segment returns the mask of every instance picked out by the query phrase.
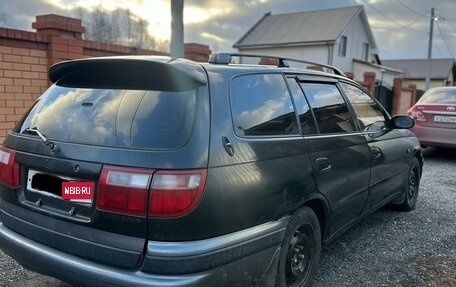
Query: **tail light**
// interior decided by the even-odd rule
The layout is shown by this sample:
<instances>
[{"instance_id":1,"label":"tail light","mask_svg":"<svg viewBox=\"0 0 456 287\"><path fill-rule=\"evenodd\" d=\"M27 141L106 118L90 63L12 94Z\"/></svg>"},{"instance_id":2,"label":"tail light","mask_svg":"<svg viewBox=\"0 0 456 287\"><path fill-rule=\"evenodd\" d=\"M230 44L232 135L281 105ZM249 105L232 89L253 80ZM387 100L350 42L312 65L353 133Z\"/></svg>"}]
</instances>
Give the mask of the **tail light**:
<instances>
[{"instance_id":1,"label":"tail light","mask_svg":"<svg viewBox=\"0 0 456 287\"><path fill-rule=\"evenodd\" d=\"M202 196L206 180L206 170L191 170L189 171L157 171L154 176L151 185L151 190L149 200L149 215L153 217L174 217L186 215L192 211L198 204Z\"/></svg>"},{"instance_id":2,"label":"tail light","mask_svg":"<svg viewBox=\"0 0 456 287\"><path fill-rule=\"evenodd\" d=\"M102 170L98 186L97 209L104 211L128 215L144 217L148 215L154 217L166 218L182 216L191 212L198 204L202 196L206 179L206 170L170 171L158 171L147 169L128 168L113 166L104 166Z\"/></svg>"},{"instance_id":3,"label":"tail light","mask_svg":"<svg viewBox=\"0 0 456 287\"><path fill-rule=\"evenodd\" d=\"M420 110L415 106L413 106L413 107L409 109L407 113L408 115L413 117L416 121L426 121L426 119L422 111Z\"/></svg>"},{"instance_id":4,"label":"tail light","mask_svg":"<svg viewBox=\"0 0 456 287\"><path fill-rule=\"evenodd\" d=\"M98 191L97 206L99 210L129 215L146 217L147 213L147 196L151 178L154 171L145 169L138 169L110 166L104 166L100 178L98 186Z\"/></svg>"},{"instance_id":5,"label":"tail light","mask_svg":"<svg viewBox=\"0 0 456 287\"><path fill-rule=\"evenodd\" d=\"M0 146L0 183L4 184L10 187L15 188L19 187L20 183L19 182L19 164L15 162L15 155L16 155L15 151L9 149L3 146Z\"/></svg>"}]
</instances>

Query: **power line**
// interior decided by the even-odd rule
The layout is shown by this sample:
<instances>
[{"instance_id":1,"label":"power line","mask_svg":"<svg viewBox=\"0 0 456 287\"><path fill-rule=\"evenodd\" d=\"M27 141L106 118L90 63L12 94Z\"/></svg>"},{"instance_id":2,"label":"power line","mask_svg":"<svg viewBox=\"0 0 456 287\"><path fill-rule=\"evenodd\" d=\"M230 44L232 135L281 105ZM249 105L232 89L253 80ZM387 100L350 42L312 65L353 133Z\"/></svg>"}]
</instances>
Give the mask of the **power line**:
<instances>
[{"instance_id":1,"label":"power line","mask_svg":"<svg viewBox=\"0 0 456 287\"><path fill-rule=\"evenodd\" d=\"M427 14L420 14L420 17L416 19L406 26L403 25L394 19L390 17L376 7L371 4L366 0L363 0L364 4L365 3L376 11L382 15L386 18L394 22L403 29L406 29L420 33L424 33L421 31L420 31L410 28L410 25L413 24L420 19L426 15ZM395 30L399 30L401 29L397 29ZM384 30L389 30L387 29L386 29ZM396 31L394 30L393 30L391 31Z\"/></svg>"},{"instance_id":2,"label":"power line","mask_svg":"<svg viewBox=\"0 0 456 287\"><path fill-rule=\"evenodd\" d=\"M421 19L427 15L425 14L423 14L418 17L411 22L405 25L401 25L401 27L399 28L389 28L389 27L370 25L373 27L385 30L392 31L399 31L405 29L422 34L428 34L425 32L409 28Z\"/></svg>"},{"instance_id":3,"label":"power line","mask_svg":"<svg viewBox=\"0 0 456 287\"><path fill-rule=\"evenodd\" d=\"M456 18L441 17L438 18L442 18L444 20L456 21ZM437 14L441 15L440 10L436 8L435 11L436 9Z\"/></svg>"},{"instance_id":4,"label":"power line","mask_svg":"<svg viewBox=\"0 0 456 287\"><path fill-rule=\"evenodd\" d=\"M443 32L442 31L440 23L437 20L437 26L438 28L443 41L450 55L454 58L456 58L452 52L447 41L447 38L445 33Z\"/></svg>"},{"instance_id":5,"label":"power line","mask_svg":"<svg viewBox=\"0 0 456 287\"><path fill-rule=\"evenodd\" d=\"M438 45L433 46L435 47L438 53L438 56L439 54L441 58L445 57L445 56L444 52L443 54Z\"/></svg>"},{"instance_id":6,"label":"power line","mask_svg":"<svg viewBox=\"0 0 456 287\"><path fill-rule=\"evenodd\" d=\"M428 13L423 13L425 14L418 12L407 5L400 0L396 0L397 2L410 11L411 11L416 14L422 16L420 15L424 15Z\"/></svg>"},{"instance_id":7,"label":"power line","mask_svg":"<svg viewBox=\"0 0 456 287\"><path fill-rule=\"evenodd\" d=\"M384 13L380 10L371 4L366 0L363 0L364 4L365 3L372 8L377 11L377 12L381 14L388 19L395 22L400 25L397 21L391 18Z\"/></svg>"},{"instance_id":8,"label":"power line","mask_svg":"<svg viewBox=\"0 0 456 287\"><path fill-rule=\"evenodd\" d=\"M419 33L417 34L427 35L428 33L421 31L416 30L408 28L392 28L381 26L374 25L370 25L371 27L382 30L390 31L395 32L406 29L410 30L412 32Z\"/></svg>"},{"instance_id":9,"label":"power line","mask_svg":"<svg viewBox=\"0 0 456 287\"><path fill-rule=\"evenodd\" d=\"M414 25L414 24L428 14L426 13L421 15L417 18L408 24L404 25L401 25L404 27L401 29L408 29L414 31L421 32L423 31L413 30L415 29L410 29L411 26Z\"/></svg>"},{"instance_id":10,"label":"power line","mask_svg":"<svg viewBox=\"0 0 456 287\"><path fill-rule=\"evenodd\" d=\"M445 20L447 19L445 17L437 16L436 19L437 24L440 34L445 45L450 55L454 58L455 58L454 55L451 50L448 41L448 36L445 29L445 25L440 25L440 23L438 20L446 21ZM436 9L438 15L441 14L439 10Z\"/></svg>"}]
</instances>

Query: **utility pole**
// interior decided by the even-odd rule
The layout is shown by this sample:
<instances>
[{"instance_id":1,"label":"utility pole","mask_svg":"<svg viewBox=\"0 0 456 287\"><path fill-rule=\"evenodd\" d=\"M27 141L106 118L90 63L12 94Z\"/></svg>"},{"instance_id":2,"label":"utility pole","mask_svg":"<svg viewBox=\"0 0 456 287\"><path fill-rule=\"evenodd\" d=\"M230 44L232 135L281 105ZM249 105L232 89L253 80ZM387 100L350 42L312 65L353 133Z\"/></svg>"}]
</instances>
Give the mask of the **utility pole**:
<instances>
[{"instance_id":1,"label":"utility pole","mask_svg":"<svg viewBox=\"0 0 456 287\"><path fill-rule=\"evenodd\" d=\"M430 85L431 69L432 49L433 29L435 18L435 10L433 7L431 10L430 26L429 43L428 48L427 67L427 72L425 86L425 90L428 90Z\"/></svg>"},{"instance_id":2,"label":"utility pole","mask_svg":"<svg viewBox=\"0 0 456 287\"><path fill-rule=\"evenodd\" d=\"M183 14L184 0L171 0L171 32L170 53L171 57L176 57L184 58L184 35Z\"/></svg>"}]
</instances>

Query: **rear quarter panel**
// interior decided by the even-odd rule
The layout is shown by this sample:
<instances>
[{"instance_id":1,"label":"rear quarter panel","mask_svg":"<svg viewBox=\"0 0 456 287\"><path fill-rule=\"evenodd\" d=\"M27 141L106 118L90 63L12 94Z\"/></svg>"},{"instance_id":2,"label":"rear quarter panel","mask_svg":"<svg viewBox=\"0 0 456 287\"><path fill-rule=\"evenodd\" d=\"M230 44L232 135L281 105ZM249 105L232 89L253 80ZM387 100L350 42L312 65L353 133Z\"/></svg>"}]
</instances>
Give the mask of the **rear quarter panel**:
<instances>
[{"instance_id":1,"label":"rear quarter panel","mask_svg":"<svg viewBox=\"0 0 456 287\"><path fill-rule=\"evenodd\" d=\"M165 240L173 238L173 229L182 228L189 233L187 239L207 238L240 230L279 218L295 210L317 192L312 176L312 167L310 163L305 142L302 137L257 139L241 138L235 135L231 117L229 92L230 86L230 75L222 75L215 71L208 71L211 97L211 128L208 173L205 192L199 205L193 213L185 217L167 222L170 232L153 235ZM226 151L222 143L222 137L228 138L234 148L234 155L230 156Z\"/></svg>"}]
</instances>

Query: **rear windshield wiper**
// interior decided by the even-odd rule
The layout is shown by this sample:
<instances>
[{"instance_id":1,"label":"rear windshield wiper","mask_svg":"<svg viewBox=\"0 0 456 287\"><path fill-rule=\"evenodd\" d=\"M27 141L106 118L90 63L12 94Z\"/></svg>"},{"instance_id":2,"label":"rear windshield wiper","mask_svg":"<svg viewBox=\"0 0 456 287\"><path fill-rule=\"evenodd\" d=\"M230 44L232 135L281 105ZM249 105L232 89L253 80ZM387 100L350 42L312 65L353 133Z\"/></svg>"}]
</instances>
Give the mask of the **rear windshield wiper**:
<instances>
[{"instance_id":1,"label":"rear windshield wiper","mask_svg":"<svg viewBox=\"0 0 456 287\"><path fill-rule=\"evenodd\" d=\"M57 150L57 146L46 138L41 132L40 133L36 127L34 128L28 128L24 130L30 133L33 133L39 136L40 138L46 145L51 151L53 153L55 153Z\"/></svg>"}]
</instances>

